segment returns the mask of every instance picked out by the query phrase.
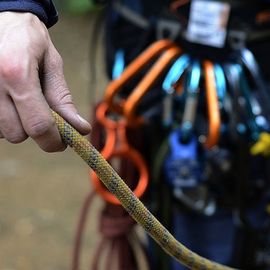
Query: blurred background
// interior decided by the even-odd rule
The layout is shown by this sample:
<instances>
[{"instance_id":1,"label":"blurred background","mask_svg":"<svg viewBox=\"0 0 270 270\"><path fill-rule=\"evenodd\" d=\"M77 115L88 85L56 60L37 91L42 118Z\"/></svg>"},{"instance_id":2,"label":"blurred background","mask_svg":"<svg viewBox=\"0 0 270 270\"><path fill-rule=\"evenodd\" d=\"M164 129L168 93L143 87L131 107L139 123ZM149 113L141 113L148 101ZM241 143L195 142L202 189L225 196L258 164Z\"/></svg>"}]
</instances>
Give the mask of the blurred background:
<instances>
[{"instance_id":1,"label":"blurred background","mask_svg":"<svg viewBox=\"0 0 270 270\"><path fill-rule=\"evenodd\" d=\"M143 199L147 206L178 239L197 253L220 262L242 269L270 270L270 214L269 157L264 157L261 152L250 155L250 147L260 141L259 137L265 130L270 138L269 96L264 91L268 93L270 73L269 65L270 13L269 1L242 0L202 1L179 0L171 1L157 0L147 1L131 0L110 2L106 19L106 43L103 23L105 16L101 5L95 5L89 0L54 0L60 15L58 23L49 30L53 41L64 61L64 72L75 103L82 116L91 122L95 104L100 101L109 80L104 74L116 79L123 70L138 54L155 41L168 38L176 42L176 48L183 50L181 74L175 75L175 83L170 85L169 90L164 88L163 81L174 60L164 66L163 73L155 78L155 83L140 105L138 111L146 119L144 127L127 132L129 143L144 155L150 174L149 188ZM59 270L70 269L75 233L81 209L86 197L92 191L89 179L89 169L70 148L62 153L49 154L41 151L31 139L17 146L0 139L0 270ZM81 264L80 270L94 269L95 259L108 269L141 270L147 269L144 257L148 258L153 269L184 269L149 241L149 249L145 250L131 228L133 224L120 207L107 203L104 207L97 195L89 209L80 260ZM208 58L216 75L211 79L221 97L220 105L221 121L220 138L208 149L204 144L208 129L208 105L205 101L205 87L206 69L202 63ZM124 179L136 180L139 173L128 159L116 159L116 164ZM189 102L192 72L199 72L194 87L202 90L196 97L197 102ZM138 77L126 83L119 100L133 90L139 77L151 68L148 64ZM187 130L188 141L177 140L177 147L173 145L164 145L176 130L178 135ZM186 104L195 104L192 127L184 125ZM170 159L171 149L185 149L194 141L195 147L188 148L188 164L185 155ZM104 126L95 124L92 143L104 144L104 133L98 133ZM214 25L206 7L201 19L201 4L214 8L213 13L217 19ZM167 108L172 115L168 124L164 119ZM258 64L263 72L257 72L249 68ZM104 241L100 241L99 231L103 231ZM221 40L209 39L221 34ZM171 104L164 102L167 97L171 98ZM266 143L261 151L269 150ZM136 268L127 267L131 262ZM104 59L106 45L106 68ZM175 167L165 166L176 163ZM185 183L191 180L192 186ZM211 29L204 29L207 24Z\"/></svg>"},{"instance_id":2,"label":"blurred background","mask_svg":"<svg viewBox=\"0 0 270 270\"><path fill-rule=\"evenodd\" d=\"M34 142L30 140L18 145L12 145L1 139L0 147L0 270L58 269L69 269L75 230L81 206L85 197L90 190L87 166L69 149L63 153L55 154L48 154L40 150ZM60 14L59 22L50 30L53 41L63 58L65 67L65 76L74 98L75 103L84 117L90 120L91 106L94 96L94 91L90 85L91 75L90 65L91 61L89 54L91 47L98 39L90 41L90 35L92 31L92 27L99 14L96 10L91 9L91 3L87 0L65 1L65 6L63 1L56 1ZM82 258L82 269L89 269L92 248L97 240L97 232L96 223L100 201L96 198L90 212ZM94 60L100 62L96 66L98 77L98 86L96 90L102 93L107 79L102 77L102 46L98 46L98 57Z\"/></svg>"}]
</instances>

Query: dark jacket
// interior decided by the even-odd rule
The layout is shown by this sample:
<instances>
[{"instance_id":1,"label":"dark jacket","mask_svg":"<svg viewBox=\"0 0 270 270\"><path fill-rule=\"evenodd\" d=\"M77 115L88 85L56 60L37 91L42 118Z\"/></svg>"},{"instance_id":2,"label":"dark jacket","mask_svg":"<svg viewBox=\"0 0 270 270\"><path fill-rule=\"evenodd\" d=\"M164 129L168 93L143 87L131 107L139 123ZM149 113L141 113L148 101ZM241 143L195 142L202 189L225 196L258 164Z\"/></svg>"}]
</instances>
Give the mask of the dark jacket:
<instances>
[{"instance_id":1,"label":"dark jacket","mask_svg":"<svg viewBox=\"0 0 270 270\"><path fill-rule=\"evenodd\" d=\"M38 16L45 24L48 28L55 24L57 22L58 16L57 12L53 3L51 0L0 0L0 11L11 11L26 12L30 12Z\"/></svg>"}]
</instances>

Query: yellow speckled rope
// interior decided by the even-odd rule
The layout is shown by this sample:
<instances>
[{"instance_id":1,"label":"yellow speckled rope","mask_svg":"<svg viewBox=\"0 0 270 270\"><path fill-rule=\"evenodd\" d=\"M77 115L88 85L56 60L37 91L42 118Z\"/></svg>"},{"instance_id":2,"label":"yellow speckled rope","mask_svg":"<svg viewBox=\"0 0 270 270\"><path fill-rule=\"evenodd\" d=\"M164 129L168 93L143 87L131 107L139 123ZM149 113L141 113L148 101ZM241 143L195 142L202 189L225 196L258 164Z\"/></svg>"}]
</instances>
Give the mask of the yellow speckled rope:
<instances>
[{"instance_id":1,"label":"yellow speckled rope","mask_svg":"<svg viewBox=\"0 0 270 270\"><path fill-rule=\"evenodd\" d=\"M174 238L169 232L150 212L134 194L109 164L101 155L90 143L90 142L81 135L59 115L53 111L52 112L63 141L74 149L77 154L93 169L104 184L119 200L123 206L129 213L164 250L166 252L191 269L204 270L228 270L232 268L215 263L200 256L192 252Z\"/></svg>"}]
</instances>

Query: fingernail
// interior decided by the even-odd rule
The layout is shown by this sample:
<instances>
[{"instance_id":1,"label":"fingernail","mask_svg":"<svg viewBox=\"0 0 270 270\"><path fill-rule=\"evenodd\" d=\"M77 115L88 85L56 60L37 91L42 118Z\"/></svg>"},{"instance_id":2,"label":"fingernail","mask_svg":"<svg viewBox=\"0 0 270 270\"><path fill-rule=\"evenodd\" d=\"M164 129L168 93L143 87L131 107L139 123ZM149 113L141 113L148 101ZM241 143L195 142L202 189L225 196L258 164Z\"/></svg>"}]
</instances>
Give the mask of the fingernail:
<instances>
[{"instance_id":1,"label":"fingernail","mask_svg":"<svg viewBox=\"0 0 270 270\"><path fill-rule=\"evenodd\" d=\"M87 120L86 120L83 118L78 114L77 115L78 119L83 123L86 125L90 126L90 125Z\"/></svg>"}]
</instances>

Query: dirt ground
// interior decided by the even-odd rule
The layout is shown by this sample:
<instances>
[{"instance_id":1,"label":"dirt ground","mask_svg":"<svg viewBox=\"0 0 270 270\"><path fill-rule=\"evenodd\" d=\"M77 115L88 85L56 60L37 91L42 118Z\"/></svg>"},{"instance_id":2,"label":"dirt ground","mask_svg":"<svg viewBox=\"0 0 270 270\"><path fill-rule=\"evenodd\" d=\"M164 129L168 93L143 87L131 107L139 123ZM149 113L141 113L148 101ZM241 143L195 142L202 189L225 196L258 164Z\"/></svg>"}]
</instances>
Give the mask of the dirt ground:
<instances>
[{"instance_id":1,"label":"dirt ground","mask_svg":"<svg viewBox=\"0 0 270 270\"><path fill-rule=\"evenodd\" d=\"M63 153L49 154L41 151L33 141L29 140L19 145L12 145L1 139L0 144L0 270L26 270L69 269L75 229L81 205L90 188L88 177L88 167L69 149ZM63 57L65 65L65 74L76 104L83 116L89 119L89 114L93 98L92 88L89 84L90 79L89 58L90 35L93 19L92 15L76 17L64 16L60 21L51 31L54 43ZM83 264L82 269L89 269L93 248L98 240L96 224L100 202L97 198L90 212L87 233L82 260ZM99 58L97 67L99 71L98 87L99 93L103 91L106 80L102 76L102 65ZM101 56L103 52L99 50L97 55Z\"/></svg>"}]
</instances>

